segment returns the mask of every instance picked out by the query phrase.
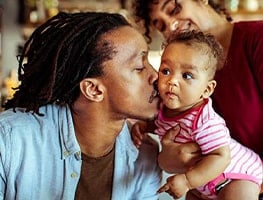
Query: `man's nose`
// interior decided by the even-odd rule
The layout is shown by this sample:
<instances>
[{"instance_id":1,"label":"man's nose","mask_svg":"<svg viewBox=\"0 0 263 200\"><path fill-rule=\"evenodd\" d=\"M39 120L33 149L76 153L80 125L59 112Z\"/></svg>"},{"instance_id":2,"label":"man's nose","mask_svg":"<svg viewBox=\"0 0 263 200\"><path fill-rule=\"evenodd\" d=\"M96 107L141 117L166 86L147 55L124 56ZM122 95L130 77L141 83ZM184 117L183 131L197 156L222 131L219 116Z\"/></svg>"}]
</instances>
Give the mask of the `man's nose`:
<instances>
[{"instance_id":1,"label":"man's nose","mask_svg":"<svg viewBox=\"0 0 263 200\"><path fill-rule=\"evenodd\" d=\"M158 74L156 70L151 66L149 69L149 73L148 71L149 76L149 80L150 84L155 84L156 81L157 83L158 75Z\"/></svg>"}]
</instances>

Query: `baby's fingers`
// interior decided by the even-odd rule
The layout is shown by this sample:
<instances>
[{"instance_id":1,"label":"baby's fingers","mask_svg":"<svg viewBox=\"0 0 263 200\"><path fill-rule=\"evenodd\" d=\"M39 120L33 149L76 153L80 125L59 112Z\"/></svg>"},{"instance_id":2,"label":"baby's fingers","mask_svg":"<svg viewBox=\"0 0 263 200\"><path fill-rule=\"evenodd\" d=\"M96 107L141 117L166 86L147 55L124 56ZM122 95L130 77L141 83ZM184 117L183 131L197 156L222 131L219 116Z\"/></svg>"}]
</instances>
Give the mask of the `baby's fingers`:
<instances>
[{"instance_id":1,"label":"baby's fingers","mask_svg":"<svg viewBox=\"0 0 263 200\"><path fill-rule=\"evenodd\" d=\"M166 192L170 189L169 185L168 184L164 184L161 188L159 188L157 192L159 193Z\"/></svg>"},{"instance_id":2,"label":"baby's fingers","mask_svg":"<svg viewBox=\"0 0 263 200\"><path fill-rule=\"evenodd\" d=\"M140 147L142 143L142 139L138 138L140 137L134 136L133 138L133 142L136 147L139 148Z\"/></svg>"}]
</instances>

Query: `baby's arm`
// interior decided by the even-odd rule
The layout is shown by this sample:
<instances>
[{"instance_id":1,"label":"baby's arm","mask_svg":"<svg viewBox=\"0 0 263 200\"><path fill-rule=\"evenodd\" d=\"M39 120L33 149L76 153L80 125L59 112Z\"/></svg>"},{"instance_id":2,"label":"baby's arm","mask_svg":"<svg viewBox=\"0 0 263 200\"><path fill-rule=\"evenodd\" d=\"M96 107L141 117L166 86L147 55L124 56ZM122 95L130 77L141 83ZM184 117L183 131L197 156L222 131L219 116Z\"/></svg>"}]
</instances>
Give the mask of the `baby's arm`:
<instances>
[{"instance_id":1,"label":"baby's arm","mask_svg":"<svg viewBox=\"0 0 263 200\"><path fill-rule=\"evenodd\" d=\"M190 190L198 187L203 185L212 180L222 173L226 168L230 162L231 157L230 156L230 150L228 145L219 148L203 156L201 160L194 166L184 173L178 174L172 176L167 179L167 183L160 188L158 192L167 192L175 198L179 198L186 194Z\"/></svg>"},{"instance_id":2,"label":"baby's arm","mask_svg":"<svg viewBox=\"0 0 263 200\"><path fill-rule=\"evenodd\" d=\"M155 127L154 121L137 121L131 128L131 136L134 144L138 149L141 146L142 142L143 139L146 133L154 133Z\"/></svg>"}]
</instances>

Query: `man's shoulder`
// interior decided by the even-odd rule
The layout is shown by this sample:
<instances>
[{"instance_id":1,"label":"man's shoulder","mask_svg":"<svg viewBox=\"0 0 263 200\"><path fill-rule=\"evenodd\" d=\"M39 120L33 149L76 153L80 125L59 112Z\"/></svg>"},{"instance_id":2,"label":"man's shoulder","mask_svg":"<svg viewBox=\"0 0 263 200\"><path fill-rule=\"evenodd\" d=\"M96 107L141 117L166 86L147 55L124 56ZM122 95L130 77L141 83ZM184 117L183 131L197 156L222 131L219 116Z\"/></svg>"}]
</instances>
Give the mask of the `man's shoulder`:
<instances>
[{"instance_id":1,"label":"man's shoulder","mask_svg":"<svg viewBox=\"0 0 263 200\"><path fill-rule=\"evenodd\" d=\"M1 128L8 127L13 128L21 126L30 126L32 123L32 113L26 112L25 113L25 109L18 108L16 109L9 109L2 112L1 111L0 118L0 124Z\"/></svg>"},{"instance_id":2,"label":"man's shoulder","mask_svg":"<svg viewBox=\"0 0 263 200\"><path fill-rule=\"evenodd\" d=\"M21 135L24 131L28 135L32 132L38 131L39 130L44 127L48 127L57 126L59 117L58 114L58 108L55 106L45 106L41 108L39 112L43 115L40 115L36 113L30 112L25 112L27 111L23 108L16 108L15 110L11 109L6 110L0 113L0 132L3 134L11 133Z\"/></svg>"}]
</instances>

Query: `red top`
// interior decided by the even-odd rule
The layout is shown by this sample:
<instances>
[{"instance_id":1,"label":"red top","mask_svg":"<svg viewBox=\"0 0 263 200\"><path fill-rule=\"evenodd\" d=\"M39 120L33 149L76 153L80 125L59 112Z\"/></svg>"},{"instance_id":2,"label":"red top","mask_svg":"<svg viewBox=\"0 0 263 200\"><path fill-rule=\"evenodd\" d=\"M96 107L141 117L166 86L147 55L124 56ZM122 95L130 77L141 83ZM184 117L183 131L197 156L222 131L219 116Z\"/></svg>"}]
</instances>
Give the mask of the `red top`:
<instances>
[{"instance_id":1,"label":"red top","mask_svg":"<svg viewBox=\"0 0 263 200\"><path fill-rule=\"evenodd\" d=\"M262 157L263 157L263 21L257 21L251 22L239 22L234 24L231 46L230 46L227 59L223 69L217 72L216 76L217 86L213 98L214 107L217 112L223 116L230 131L231 136L248 147L252 149Z\"/></svg>"}]
</instances>

